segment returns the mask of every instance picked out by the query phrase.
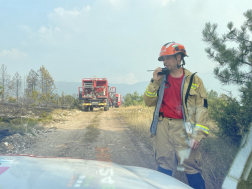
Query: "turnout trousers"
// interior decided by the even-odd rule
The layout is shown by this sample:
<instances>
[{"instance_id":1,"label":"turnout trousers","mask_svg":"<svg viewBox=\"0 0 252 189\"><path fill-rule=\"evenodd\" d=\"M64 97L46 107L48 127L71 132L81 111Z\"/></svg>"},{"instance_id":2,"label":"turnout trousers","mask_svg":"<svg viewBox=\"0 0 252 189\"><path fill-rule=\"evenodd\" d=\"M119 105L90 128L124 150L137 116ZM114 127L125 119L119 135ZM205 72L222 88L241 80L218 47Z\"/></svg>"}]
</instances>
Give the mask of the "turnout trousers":
<instances>
[{"instance_id":1,"label":"turnout trousers","mask_svg":"<svg viewBox=\"0 0 252 189\"><path fill-rule=\"evenodd\" d=\"M178 119L163 117L165 118L159 120L155 137L155 142L154 147L155 159L158 165L163 168L173 171L176 170L183 171L187 174L194 174L198 173L202 174L202 170L201 155L198 148L195 150L190 148L189 143L190 145L185 129L183 125L183 119Z\"/></svg>"}]
</instances>

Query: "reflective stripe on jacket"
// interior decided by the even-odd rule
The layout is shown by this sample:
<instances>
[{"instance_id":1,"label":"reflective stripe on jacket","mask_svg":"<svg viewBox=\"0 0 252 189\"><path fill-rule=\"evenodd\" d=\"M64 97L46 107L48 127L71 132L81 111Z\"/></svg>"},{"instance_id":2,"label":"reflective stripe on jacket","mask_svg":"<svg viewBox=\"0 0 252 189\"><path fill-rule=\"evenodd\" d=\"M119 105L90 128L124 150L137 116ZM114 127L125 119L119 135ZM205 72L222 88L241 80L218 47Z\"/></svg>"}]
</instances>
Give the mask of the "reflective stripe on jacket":
<instances>
[{"instance_id":1,"label":"reflective stripe on jacket","mask_svg":"<svg viewBox=\"0 0 252 189\"><path fill-rule=\"evenodd\" d=\"M207 137L209 133L208 124L207 97L202 80L196 75L194 75L187 99L187 103L185 105L185 100L186 94L190 81L192 73L183 67L185 75L183 79L181 88L182 102L182 108L184 123L190 122L193 127L193 133L188 133L188 138L193 138L199 141L202 139ZM146 105L150 107L151 106L156 106L154 113L151 127L151 131L152 135L155 135L159 116L159 112L163 98L164 88L165 87L166 75L164 75L163 78L158 81L154 81L149 84L144 94L144 100Z\"/></svg>"}]
</instances>

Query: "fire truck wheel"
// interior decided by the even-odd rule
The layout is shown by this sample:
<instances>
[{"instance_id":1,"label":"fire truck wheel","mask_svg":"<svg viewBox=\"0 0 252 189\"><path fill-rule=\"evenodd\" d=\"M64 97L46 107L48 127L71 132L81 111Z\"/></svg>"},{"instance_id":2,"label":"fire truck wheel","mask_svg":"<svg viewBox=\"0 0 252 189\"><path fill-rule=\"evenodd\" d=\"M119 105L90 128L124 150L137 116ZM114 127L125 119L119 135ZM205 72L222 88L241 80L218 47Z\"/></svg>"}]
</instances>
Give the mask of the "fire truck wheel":
<instances>
[{"instance_id":1,"label":"fire truck wheel","mask_svg":"<svg viewBox=\"0 0 252 189\"><path fill-rule=\"evenodd\" d=\"M88 106L89 107L84 107L84 111L90 111L90 107Z\"/></svg>"},{"instance_id":2,"label":"fire truck wheel","mask_svg":"<svg viewBox=\"0 0 252 189\"><path fill-rule=\"evenodd\" d=\"M90 111L93 111L93 107L90 107Z\"/></svg>"},{"instance_id":3,"label":"fire truck wheel","mask_svg":"<svg viewBox=\"0 0 252 189\"><path fill-rule=\"evenodd\" d=\"M104 106L104 111L107 111L108 110L108 106Z\"/></svg>"}]
</instances>

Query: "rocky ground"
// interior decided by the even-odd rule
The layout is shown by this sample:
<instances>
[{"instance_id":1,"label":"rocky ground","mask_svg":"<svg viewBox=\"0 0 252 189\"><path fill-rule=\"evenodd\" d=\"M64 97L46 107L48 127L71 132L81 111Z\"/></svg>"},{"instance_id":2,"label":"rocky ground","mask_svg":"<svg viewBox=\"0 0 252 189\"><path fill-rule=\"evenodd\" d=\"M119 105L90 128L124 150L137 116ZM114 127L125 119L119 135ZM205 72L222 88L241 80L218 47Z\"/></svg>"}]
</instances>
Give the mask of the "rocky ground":
<instances>
[{"instance_id":1,"label":"rocky ground","mask_svg":"<svg viewBox=\"0 0 252 189\"><path fill-rule=\"evenodd\" d=\"M116 109L111 108L107 111L103 111L102 109L95 109L91 112L73 111L70 112L66 115L54 115L54 118L64 118L57 122L52 122L43 126L45 129L34 129L33 134L23 134L25 135L16 134L8 136L2 139L0 145L0 154L27 154L39 156L54 157L69 157L91 159L111 161L117 164L144 167L154 169L156 169L156 165L153 156L152 150L145 146L144 142L131 130L129 128L126 123L119 115Z\"/></svg>"}]
</instances>

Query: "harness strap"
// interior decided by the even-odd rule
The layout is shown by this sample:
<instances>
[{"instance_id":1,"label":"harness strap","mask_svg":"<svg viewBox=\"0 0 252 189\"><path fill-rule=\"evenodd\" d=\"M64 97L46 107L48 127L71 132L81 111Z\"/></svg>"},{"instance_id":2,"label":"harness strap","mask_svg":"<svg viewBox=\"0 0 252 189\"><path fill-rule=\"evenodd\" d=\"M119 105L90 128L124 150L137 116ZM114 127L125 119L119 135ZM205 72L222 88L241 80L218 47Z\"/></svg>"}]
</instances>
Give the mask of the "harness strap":
<instances>
[{"instance_id":1,"label":"harness strap","mask_svg":"<svg viewBox=\"0 0 252 189\"><path fill-rule=\"evenodd\" d=\"M195 73L191 75L190 81L188 86L185 98L185 104L187 108L187 101L189 94L190 89L192 85L194 75L198 72L195 72Z\"/></svg>"}]
</instances>

